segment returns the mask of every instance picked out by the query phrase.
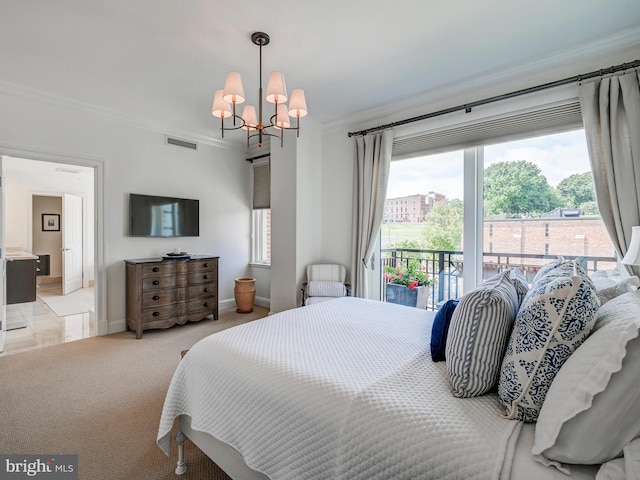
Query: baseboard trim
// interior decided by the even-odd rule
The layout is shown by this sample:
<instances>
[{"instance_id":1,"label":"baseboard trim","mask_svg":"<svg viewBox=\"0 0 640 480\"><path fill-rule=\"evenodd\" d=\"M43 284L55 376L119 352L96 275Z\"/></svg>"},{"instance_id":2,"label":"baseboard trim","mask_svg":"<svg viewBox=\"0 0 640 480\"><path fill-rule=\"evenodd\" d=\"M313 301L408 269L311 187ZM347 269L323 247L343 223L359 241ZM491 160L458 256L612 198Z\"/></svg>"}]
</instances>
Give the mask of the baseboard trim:
<instances>
[{"instance_id":1,"label":"baseboard trim","mask_svg":"<svg viewBox=\"0 0 640 480\"><path fill-rule=\"evenodd\" d=\"M219 311L230 311L236 309L236 304L235 299L231 298L232 299L227 299L219 301ZM270 307L270 299L268 298L255 296L254 304L260 306L268 308Z\"/></svg>"},{"instance_id":2,"label":"baseboard trim","mask_svg":"<svg viewBox=\"0 0 640 480\"><path fill-rule=\"evenodd\" d=\"M127 330L126 319L117 320L108 322L108 334L118 333ZM236 307L235 299L232 298L219 301L219 312L235 311ZM270 299L262 297L256 297L253 304L268 308L270 308Z\"/></svg>"}]
</instances>

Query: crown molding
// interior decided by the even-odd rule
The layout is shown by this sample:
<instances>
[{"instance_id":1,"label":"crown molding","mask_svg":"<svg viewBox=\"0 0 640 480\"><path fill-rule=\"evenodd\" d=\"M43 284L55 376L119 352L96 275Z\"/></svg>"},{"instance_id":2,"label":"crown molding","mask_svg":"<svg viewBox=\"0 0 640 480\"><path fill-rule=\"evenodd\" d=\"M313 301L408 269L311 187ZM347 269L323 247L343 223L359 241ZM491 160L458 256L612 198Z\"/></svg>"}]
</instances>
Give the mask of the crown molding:
<instances>
[{"instance_id":1,"label":"crown molding","mask_svg":"<svg viewBox=\"0 0 640 480\"><path fill-rule=\"evenodd\" d=\"M97 115L115 123L148 131L185 139L214 147L238 151L242 149L242 145L211 136L185 131L180 131L162 124L148 121L126 115L120 112L69 98L61 96L0 80L0 94L21 99L35 103L43 103L71 110Z\"/></svg>"}]
</instances>

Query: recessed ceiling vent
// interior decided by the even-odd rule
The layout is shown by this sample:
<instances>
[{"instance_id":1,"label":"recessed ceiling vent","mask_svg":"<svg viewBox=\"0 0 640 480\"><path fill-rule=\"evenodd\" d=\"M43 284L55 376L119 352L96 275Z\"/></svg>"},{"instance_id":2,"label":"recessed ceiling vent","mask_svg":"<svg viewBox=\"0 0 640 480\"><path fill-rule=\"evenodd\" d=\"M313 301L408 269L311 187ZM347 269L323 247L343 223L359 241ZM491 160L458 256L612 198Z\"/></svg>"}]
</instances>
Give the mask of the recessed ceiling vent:
<instances>
[{"instance_id":1,"label":"recessed ceiling vent","mask_svg":"<svg viewBox=\"0 0 640 480\"><path fill-rule=\"evenodd\" d=\"M177 146L194 150L197 150L197 143L170 137L166 136L166 140L168 144Z\"/></svg>"}]
</instances>

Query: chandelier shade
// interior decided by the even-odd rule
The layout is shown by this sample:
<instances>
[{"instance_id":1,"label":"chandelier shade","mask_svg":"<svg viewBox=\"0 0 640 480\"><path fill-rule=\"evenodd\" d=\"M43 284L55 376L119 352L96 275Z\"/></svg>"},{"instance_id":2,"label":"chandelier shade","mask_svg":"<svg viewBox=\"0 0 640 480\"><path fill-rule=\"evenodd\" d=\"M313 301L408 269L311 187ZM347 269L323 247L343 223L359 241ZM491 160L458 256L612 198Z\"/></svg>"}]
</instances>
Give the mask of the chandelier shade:
<instances>
[{"instance_id":1,"label":"chandelier shade","mask_svg":"<svg viewBox=\"0 0 640 480\"><path fill-rule=\"evenodd\" d=\"M246 130L255 130L257 123L257 117L255 107L251 105L246 105L243 110L242 117L244 124L242 128Z\"/></svg>"},{"instance_id":2,"label":"chandelier shade","mask_svg":"<svg viewBox=\"0 0 640 480\"><path fill-rule=\"evenodd\" d=\"M239 72L231 71L227 75L223 89L215 91L212 109L212 115L221 119L221 125L222 139L226 130L234 130L241 129L247 131L247 147L249 147L252 139L256 139L259 147L263 146L264 137L278 137L282 147L284 139L284 130L295 130L298 137L300 130L299 119L309 114L303 89L292 89L289 106L286 104L288 96L284 74L279 71L270 72L265 95L263 99L262 74L262 47L269 44L271 38L264 32L254 32L251 38L253 43L260 48L259 63L259 76L258 105L257 109L252 105L245 105L241 115L237 115L235 106L245 102L246 98L241 76ZM265 111L263 107L263 100L274 105L270 113ZM233 118L233 126L225 126L225 118ZM296 126L292 128L290 117L296 118ZM263 121L263 116L268 119L268 123ZM278 133L272 133L271 129L275 129Z\"/></svg>"},{"instance_id":3,"label":"chandelier shade","mask_svg":"<svg viewBox=\"0 0 640 480\"><path fill-rule=\"evenodd\" d=\"M275 71L270 74L269 80L267 86L267 90L265 100L270 103L280 104L281 103L285 103L287 100L287 96L286 83L282 72Z\"/></svg>"},{"instance_id":4,"label":"chandelier shade","mask_svg":"<svg viewBox=\"0 0 640 480\"><path fill-rule=\"evenodd\" d=\"M291 98L289 104L289 109L288 114L292 117L303 117L307 115L307 107L304 92L302 89L294 89L291 93Z\"/></svg>"},{"instance_id":5,"label":"chandelier shade","mask_svg":"<svg viewBox=\"0 0 640 480\"><path fill-rule=\"evenodd\" d=\"M277 108L275 118L272 124L278 129L285 129L290 128L289 116L286 105L283 103L279 103L281 104L277 104Z\"/></svg>"},{"instance_id":6,"label":"chandelier shade","mask_svg":"<svg viewBox=\"0 0 640 480\"><path fill-rule=\"evenodd\" d=\"M216 90L214 95L214 99L212 109L212 115L221 119L231 117L232 113L229 103L225 102L223 98L223 90Z\"/></svg>"},{"instance_id":7,"label":"chandelier shade","mask_svg":"<svg viewBox=\"0 0 640 480\"><path fill-rule=\"evenodd\" d=\"M240 73L236 72L229 72L225 82L223 100L230 104L242 104L245 100L245 95L241 77Z\"/></svg>"}]
</instances>

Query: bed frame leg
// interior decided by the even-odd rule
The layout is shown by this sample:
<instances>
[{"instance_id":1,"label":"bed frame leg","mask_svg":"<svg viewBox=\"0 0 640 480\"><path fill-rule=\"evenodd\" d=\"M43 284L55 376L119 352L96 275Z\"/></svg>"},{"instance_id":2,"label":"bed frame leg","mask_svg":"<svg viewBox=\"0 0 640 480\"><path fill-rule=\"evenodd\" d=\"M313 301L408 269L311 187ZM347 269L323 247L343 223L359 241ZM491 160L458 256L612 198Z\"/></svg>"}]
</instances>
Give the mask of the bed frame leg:
<instances>
[{"instance_id":1,"label":"bed frame leg","mask_svg":"<svg viewBox=\"0 0 640 480\"><path fill-rule=\"evenodd\" d=\"M178 430L175 436L175 439L178 445L178 460L175 472L178 475L182 475L187 471L187 467L185 462L184 451L184 445L186 437L181 430Z\"/></svg>"}]
</instances>

